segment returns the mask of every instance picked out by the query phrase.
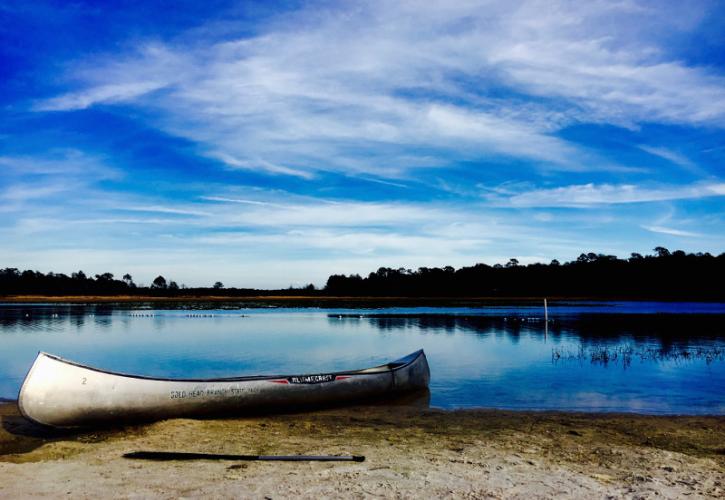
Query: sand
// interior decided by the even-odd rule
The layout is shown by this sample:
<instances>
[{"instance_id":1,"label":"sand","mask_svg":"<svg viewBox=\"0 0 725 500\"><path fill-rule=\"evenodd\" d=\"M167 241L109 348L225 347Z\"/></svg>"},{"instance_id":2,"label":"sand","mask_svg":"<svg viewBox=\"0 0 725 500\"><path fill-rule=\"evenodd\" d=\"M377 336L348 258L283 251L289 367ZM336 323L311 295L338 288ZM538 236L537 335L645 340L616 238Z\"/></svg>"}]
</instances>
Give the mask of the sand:
<instances>
[{"instance_id":1,"label":"sand","mask_svg":"<svg viewBox=\"0 0 725 500\"><path fill-rule=\"evenodd\" d=\"M39 496L74 498L177 498L182 497L309 498L332 497L361 498L447 498L722 498L725 494L725 417L668 417L491 411L487 410L445 411L403 406L367 406L291 414L217 420L178 419L109 429L68 432L51 432L24 421L12 404L0 404L0 498ZM364 463L306 463L195 461L148 462L122 458L123 453L139 450L162 450L244 454L351 454L367 456Z\"/></svg>"}]
</instances>

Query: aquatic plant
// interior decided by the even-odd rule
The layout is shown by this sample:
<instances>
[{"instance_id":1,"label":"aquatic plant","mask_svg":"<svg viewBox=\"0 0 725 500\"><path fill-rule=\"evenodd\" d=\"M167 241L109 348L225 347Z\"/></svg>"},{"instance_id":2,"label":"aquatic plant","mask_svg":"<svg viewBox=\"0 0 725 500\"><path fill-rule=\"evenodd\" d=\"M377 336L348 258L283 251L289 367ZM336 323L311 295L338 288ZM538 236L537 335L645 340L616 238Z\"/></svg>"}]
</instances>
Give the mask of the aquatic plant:
<instances>
[{"instance_id":1,"label":"aquatic plant","mask_svg":"<svg viewBox=\"0 0 725 500\"><path fill-rule=\"evenodd\" d=\"M633 359L637 359L641 362L679 362L704 360L708 365L717 361L725 361L725 350L721 347L687 347L666 349L653 347L636 348L628 344L614 346L606 345L585 346L580 345L576 351L572 351L566 348L556 347L552 349L552 362L567 361L589 362L606 366L610 364L621 364L625 368L631 365Z\"/></svg>"}]
</instances>

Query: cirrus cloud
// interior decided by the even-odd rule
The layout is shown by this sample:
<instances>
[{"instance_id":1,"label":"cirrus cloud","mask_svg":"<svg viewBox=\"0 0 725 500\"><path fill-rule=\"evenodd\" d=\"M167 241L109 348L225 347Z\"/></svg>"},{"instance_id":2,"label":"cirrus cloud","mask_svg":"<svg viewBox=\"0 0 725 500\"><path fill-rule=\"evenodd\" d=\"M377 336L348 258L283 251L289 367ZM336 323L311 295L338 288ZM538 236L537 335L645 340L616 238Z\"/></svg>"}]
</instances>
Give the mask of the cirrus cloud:
<instances>
[{"instance_id":1,"label":"cirrus cloud","mask_svg":"<svg viewBox=\"0 0 725 500\"><path fill-rule=\"evenodd\" d=\"M120 103L145 108L160 129L196 142L202 152L232 167L310 179L319 169L396 178L423 166L446 167L460 161L518 158L539 166L567 170L604 170L615 166L585 148L556 136L561 129L577 123L609 123L633 128L644 122L725 126L725 76L709 68L689 65L670 57L659 43L671 30L683 31L696 26L707 7L696 4L672 20L662 15L656 4L635 1L607 2L458 2L454 5L380 1L359 5L314 6L280 18L249 37L225 40L140 44L135 52L101 60L79 61L73 72L76 89L37 103L38 110L74 110L100 104ZM425 161L410 161L410 149L425 149ZM636 27L646 19L652 28L638 39ZM385 161L360 154L367 149L384 152ZM618 37L611 36L606 26L618 26Z\"/></svg>"},{"instance_id":2,"label":"cirrus cloud","mask_svg":"<svg viewBox=\"0 0 725 500\"><path fill-rule=\"evenodd\" d=\"M725 183L719 182L705 182L688 185L677 185L653 187L644 187L630 184L614 185L608 184L596 185L592 183L581 185L575 185L546 189L537 189L516 194L504 199L502 203L517 207L583 207L607 204L621 204L638 203L725 196Z\"/></svg>"}]
</instances>

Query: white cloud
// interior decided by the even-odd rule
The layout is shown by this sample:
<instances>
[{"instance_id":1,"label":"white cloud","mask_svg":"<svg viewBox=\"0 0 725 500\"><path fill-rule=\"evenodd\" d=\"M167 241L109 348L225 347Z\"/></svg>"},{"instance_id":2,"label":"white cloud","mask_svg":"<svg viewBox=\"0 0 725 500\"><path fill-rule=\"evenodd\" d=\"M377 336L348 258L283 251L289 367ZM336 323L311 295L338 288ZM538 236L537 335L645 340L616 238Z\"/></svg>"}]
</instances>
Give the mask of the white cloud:
<instances>
[{"instance_id":1,"label":"white cloud","mask_svg":"<svg viewBox=\"0 0 725 500\"><path fill-rule=\"evenodd\" d=\"M494 197L488 198L505 206L522 207L583 207L610 204L640 203L684 199L693 199L725 195L725 183L717 182L705 182L679 186L644 187L630 184L613 185L609 184L596 185L592 183L581 185L574 185L548 189L536 189L512 195L506 198Z\"/></svg>"},{"instance_id":2,"label":"white cloud","mask_svg":"<svg viewBox=\"0 0 725 500\"><path fill-rule=\"evenodd\" d=\"M215 217L216 224L222 221L226 224L259 227L322 227L335 226L339 227L394 226L415 223L432 223L452 219L455 211L428 205L405 203L389 203L344 201L332 203L318 202L313 203L279 204L268 206L251 205L242 211L235 207L218 211Z\"/></svg>"},{"instance_id":3,"label":"white cloud","mask_svg":"<svg viewBox=\"0 0 725 500\"><path fill-rule=\"evenodd\" d=\"M440 238L438 234L417 231L413 234L406 234L393 231L382 231L376 232L361 230L310 229L312 230L293 230L272 234L246 233L224 233L201 236L194 241L205 244L239 247L248 247L258 245L277 248L283 245L293 246L298 252L303 249L321 250L339 255L392 255L410 257L421 255L440 255L463 254L479 248L488 243L486 239L469 237L450 239Z\"/></svg>"},{"instance_id":4,"label":"white cloud","mask_svg":"<svg viewBox=\"0 0 725 500\"><path fill-rule=\"evenodd\" d=\"M681 237L702 237L702 235L694 232L687 231L671 228L660 226L642 226L642 228L655 233Z\"/></svg>"},{"instance_id":5,"label":"white cloud","mask_svg":"<svg viewBox=\"0 0 725 500\"><path fill-rule=\"evenodd\" d=\"M313 176L310 172L274 164L261 158L257 158L253 160L239 160L226 153L220 152L209 152L207 156L218 159L230 167L235 168L256 171L264 171L271 174L283 174L295 176L307 179L311 179Z\"/></svg>"},{"instance_id":6,"label":"white cloud","mask_svg":"<svg viewBox=\"0 0 725 500\"><path fill-rule=\"evenodd\" d=\"M141 44L133 53L114 58L105 57L99 61L94 61L90 64L73 67L70 71L70 80L80 83L80 90L69 92L56 97L37 101L32 108L38 111L60 111L84 109L97 104L109 104L131 101L152 92L171 86L176 82L190 77L193 67L189 66L190 60L182 53L177 53L160 44Z\"/></svg>"},{"instance_id":7,"label":"white cloud","mask_svg":"<svg viewBox=\"0 0 725 500\"><path fill-rule=\"evenodd\" d=\"M179 215L204 216L211 216L210 212L198 210L155 205L149 205L145 206L123 206L117 207L121 210L144 212L161 213Z\"/></svg>"},{"instance_id":8,"label":"white cloud","mask_svg":"<svg viewBox=\"0 0 725 500\"><path fill-rule=\"evenodd\" d=\"M120 102L127 101L163 87L167 84L163 82L130 82L126 83L101 85L82 91L69 93L58 97L39 102L34 108L38 111L62 111L84 109L97 104Z\"/></svg>"},{"instance_id":9,"label":"white cloud","mask_svg":"<svg viewBox=\"0 0 725 500\"><path fill-rule=\"evenodd\" d=\"M0 156L0 168L7 177L16 177L30 175L48 177L53 177L66 180L70 179L77 180L83 179L87 181L108 180L117 180L124 176L120 170L108 166L102 158L90 155L74 149L60 149L38 155L28 156Z\"/></svg>"},{"instance_id":10,"label":"white cloud","mask_svg":"<svg viewBox=\"0 0 725 500\"><path fill-rule=\"evenodd\" d=\"M643 145L640 145L639 148L648 153L666 160L681 167L685 170L698 175L702 175L706 172L694 162L682 154L668 148Z\"/></svg>"},{"instance_id":11,"label":"white cloud","mask_svg":"<svg viewBox=\"0 0 725 500\"><path fill-rule=\"evenodd\" d=\"M29 184L14 184L0 191L0 200L11 202L24 202L34 200L44 199L60 193L69 191L73 188L71 185L59 183L54 183L45 185Z\"/></svg>"},{"instance_id":12,"label":"white cloud","mask_svg":"<svg viewBox=\"0 0 725 500\"><path fill-rule=\"evenodd\" d=\"M264 201L245 199L234 198L214 196L202 196L201 199L209 201L214 201L228 203L233 203L254 205L265 206L271 206L284 207L284 205L277 204Z\"/></svg>"},{"instance_id":13,"label":"white cloud","mask_svg":"<svg viewBox=\"0 0 725 500\"><path fill-rule=\"evenodd\" d=\"M2 175L2 182L0 186L0 212L8 213L12 212L24 213L33 205L44 206L65 197L72 198L97 182L118 180L123 177L122 172L105 164L102 158L88 155L76 150L63 149L48 152L35 156L0 156L0 171Z\"/></svg>"}]
</instances>

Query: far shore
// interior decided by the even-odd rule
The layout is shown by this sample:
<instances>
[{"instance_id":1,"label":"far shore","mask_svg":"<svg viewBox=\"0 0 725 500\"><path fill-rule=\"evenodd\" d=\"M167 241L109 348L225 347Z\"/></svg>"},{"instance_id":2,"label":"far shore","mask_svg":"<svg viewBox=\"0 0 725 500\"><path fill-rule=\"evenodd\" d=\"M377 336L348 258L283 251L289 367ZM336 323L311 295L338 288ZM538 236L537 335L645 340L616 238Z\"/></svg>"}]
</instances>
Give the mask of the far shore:
<instances>
[{"instance_id":1,"label":"far shore","mask_svg":"<svg viewBox=\"0 0 725 500\"><path fill-rule=\"evenodd\" d=\"M178 304L189 303L232 304L243 307L347 307L351 308L370 307L393 307L397 306L420 307L479 307L489 305L511 304L518 305L541 305L545 297L550 303L563 302L649 301L668 302L720 302L716 300L692 300L672 298L640 297L589 297L585 296L551 297L528 296L518 297L417 297L347 296L281 295L229 296L221 295L177 296L134 295L12 295L0 297L0 303L43 303L76 304L112 303L127 304L139 303Z\"/></svg>"},{"instance_id":2,"label":"far shore","mask_svg":"<svg viewBox=\"0 0 725 500\"><path fill-rule=\"evenodd\" d=\"M322 410L314 412L216 420L179 419L108 429L54 431L37 427L20 417L14 404L0 404L0 497L19 498L42 496L72 498L127 497L302 498L338 497L357 498L388 497L407 498L722 498L725 493L725 417L660 416L481 410L448 411L406 406L367 406ZM200 461L143 462L122 458L122 454L138 450L242 454L365 455L363 463Z\"/></svg>"}]
</instances>

